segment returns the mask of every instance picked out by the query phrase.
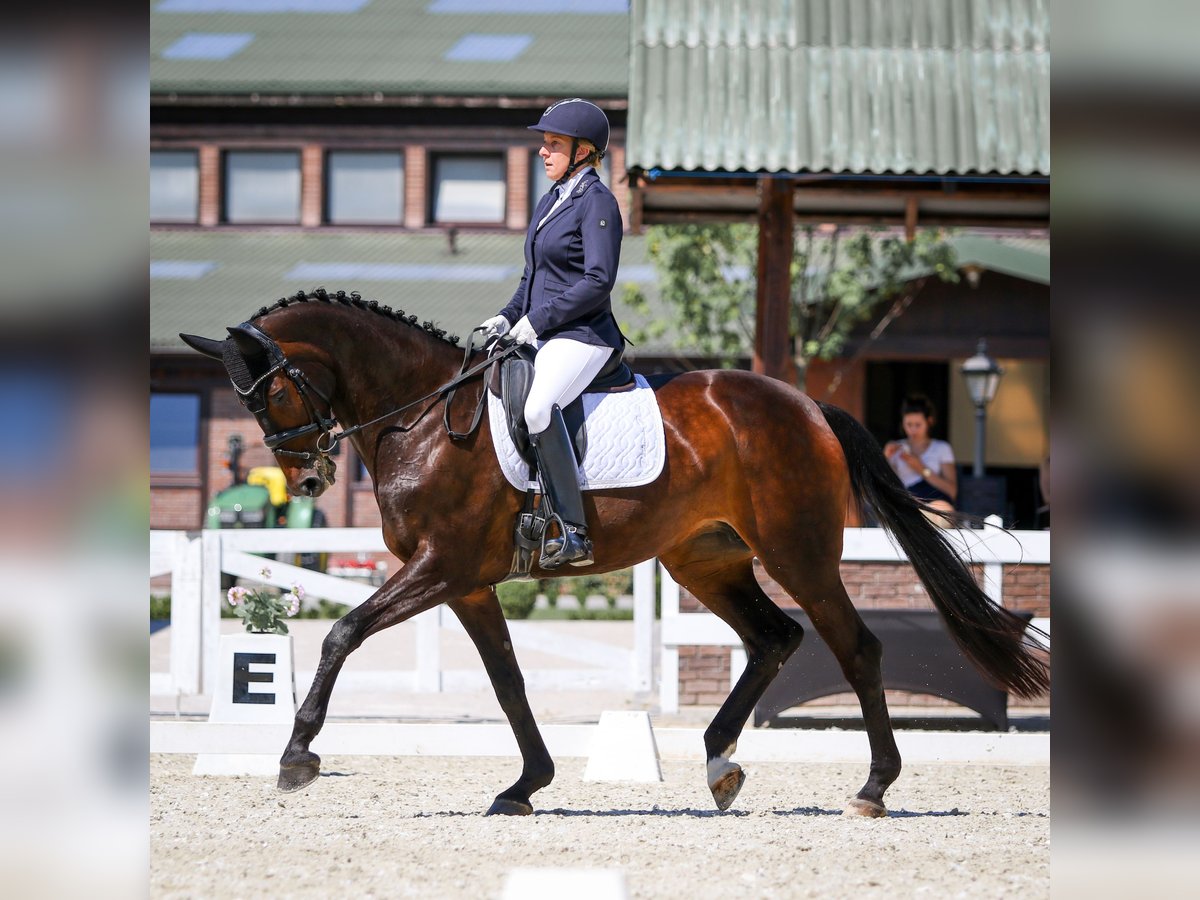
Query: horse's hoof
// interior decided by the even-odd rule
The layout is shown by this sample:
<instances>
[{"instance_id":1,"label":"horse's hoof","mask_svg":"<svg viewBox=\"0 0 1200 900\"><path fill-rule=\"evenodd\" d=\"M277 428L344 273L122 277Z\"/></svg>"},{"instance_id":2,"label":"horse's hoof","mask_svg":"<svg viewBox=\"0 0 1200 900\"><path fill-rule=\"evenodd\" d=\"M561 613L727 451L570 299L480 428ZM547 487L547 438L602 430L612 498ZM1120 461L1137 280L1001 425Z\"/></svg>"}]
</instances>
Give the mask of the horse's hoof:
<instances>
[{"instance_id":1,"label":"horse's hoof","mask_svg":"<svg viewBox=\"0 0 1200 900\"><path fill-rule=\"evenodd\" d=\"M855 798L849 802L843 813L844 816L857 816L879 818L888 816L888 811L884 805L873 801L860 798Z\"/></svg>"},{"instance_id":2,"label":"horse's hoof","mask_svg":"<svg viewBox=\"0 0 1200 900\"><path fill-rule=\"evenodd\" d=\"M524 803L519 801L498 797L493 803L485 815L489 816L494 815L523 816L530 815L534 812L532 806L528 803Z\"/></svg>"},{"instance_id":3,"label":"horse's hoof","mask_svg":"<svg viewBox=\"0 0 1200 900\"><path fill-rule=\"evenodd\" d=\"M709 785L717 807L721 811L727 810L731 805L743 786L746 777L740 766L735 763L726 761L719 770L711 775Z\"/></svg>"},{"instance_id":4,"label":"horse's hoof","mask_svg":"<svg viewBox=\"0 0 1200 900\"><path fill-rule=\"evenodd\" d=\"M297 764L286 765L281 763L277 784L277 788L283 792L295 792L306 787L318 778L320 771L320 758L315 754L308 754L311 758Z\"/></svg>"}]
</instances>

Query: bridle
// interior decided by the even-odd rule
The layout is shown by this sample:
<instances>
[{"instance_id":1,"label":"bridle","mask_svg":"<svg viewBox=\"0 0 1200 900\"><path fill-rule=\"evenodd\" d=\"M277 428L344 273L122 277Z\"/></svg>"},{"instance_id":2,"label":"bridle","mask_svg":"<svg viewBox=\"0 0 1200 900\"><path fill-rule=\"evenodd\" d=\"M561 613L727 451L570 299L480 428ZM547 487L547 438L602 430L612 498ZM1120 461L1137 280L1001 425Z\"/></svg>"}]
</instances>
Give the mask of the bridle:
<instances>
[{"instance_id":1,"label":"bridle","mask_svg":"<svg viewBox=\"0 0 1200 900\"><path fill-rule=\"evenodd\" d=\"M368 421L334 431L339 422L333 412L330 398L320 391L296 364L290 361L275 341L251 323L245 322L236 329L250 336L262 346L270 362L270 367L244 389L233 381L240 400L266 430L270 425L265 386L275 374L281 374L293 384L305 407L309 420L306 424L264 435L264 445L275 454L302 460L305 468L313 467L333 454L342 440L370 426L398 415L426 401L436 398L435 403L445 399L444 422L448 435L453 439L466 439L479 427L487 390L482 391L470 425L465 432L455 432L449 422L450 406L457 388L473 377L516 351L520 345L514 341L499 339L492 346L487 359L473 366L469 365L475 333L485 330L477 326L466 343L462 366L455 378L423 396ZM280 450L283 444L312 433L318 434L313 451ZM313 400L314 395L324 403L329 414L322 414Z\"/></svg>"}]
</instances>

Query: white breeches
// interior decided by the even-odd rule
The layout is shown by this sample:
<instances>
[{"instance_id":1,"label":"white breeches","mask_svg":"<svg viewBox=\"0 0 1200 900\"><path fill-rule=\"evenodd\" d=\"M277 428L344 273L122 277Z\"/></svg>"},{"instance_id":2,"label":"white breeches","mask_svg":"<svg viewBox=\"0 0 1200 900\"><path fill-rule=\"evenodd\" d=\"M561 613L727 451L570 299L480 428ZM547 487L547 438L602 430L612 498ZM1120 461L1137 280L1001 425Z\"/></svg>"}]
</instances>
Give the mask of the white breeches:
<instances>
[{"instance_id":1,"label":"white breeches","mask_svg":"<svg viewBox=\"0 0 1200 900\"><path fill-rule=\"evenodd\" d=\"M611 347L591 345L567 338L553 338L541 345L536 355L534 376L524 409L525 421L530 434L538 434L549 427L552 407L556 404L564 408L581 394L608 361L613 351Z\"/></svg>"}]
</instances>

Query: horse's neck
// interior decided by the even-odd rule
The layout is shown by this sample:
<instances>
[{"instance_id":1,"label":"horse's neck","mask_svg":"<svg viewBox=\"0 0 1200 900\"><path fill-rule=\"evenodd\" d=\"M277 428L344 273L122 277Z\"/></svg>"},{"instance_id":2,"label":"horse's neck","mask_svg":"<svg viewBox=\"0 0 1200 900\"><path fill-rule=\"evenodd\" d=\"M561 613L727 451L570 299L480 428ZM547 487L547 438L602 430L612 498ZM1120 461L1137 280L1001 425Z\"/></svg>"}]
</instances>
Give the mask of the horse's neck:
<instances>
[{"instance_id":1,"label":"horse's neck","mask_svg":"<svg viewBox=\"0 0 1200 900\"><path fill-rule=\"evenodd\" d=\"M358 425L415 402L432 393L453 378L461 361L461 351L434 339L415 327L402 325L381 333L380 339L364 346L360 336L345 342L335 355L339 362L338 390L334 400L335 411L344 428ZM403 414L381 423L381 427L390 427L412 419Z\"/></svg>"}]
</instances>

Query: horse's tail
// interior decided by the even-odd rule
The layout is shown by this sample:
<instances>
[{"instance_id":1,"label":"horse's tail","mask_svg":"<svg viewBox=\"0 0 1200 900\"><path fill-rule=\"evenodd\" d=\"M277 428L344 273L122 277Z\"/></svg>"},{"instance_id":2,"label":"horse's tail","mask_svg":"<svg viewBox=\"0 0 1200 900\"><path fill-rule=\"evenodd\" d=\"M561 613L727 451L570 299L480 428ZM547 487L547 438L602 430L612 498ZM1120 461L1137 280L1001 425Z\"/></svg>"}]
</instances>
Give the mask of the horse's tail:
<instances>
[{"instance_id":1,"label":"horse's tail","mask_svg":"<svg viewBox=\"0 0 1200 900\"><path fill-rule=\"evenodd\" d=\"M924 505L905 488L886 461L875 438L850 414L830 404L818 404L842 447L848 466L852 489L858 500L869 508L885 528L896 537L945 622L954 641L988 680L1020 697L1037 697L1049 689L1049 674L1046 660L1030 651L1035 647L1026 636L1027 622L992 601L981 588L944 533L923 515Z\"/></svg>"}]
</instances>

